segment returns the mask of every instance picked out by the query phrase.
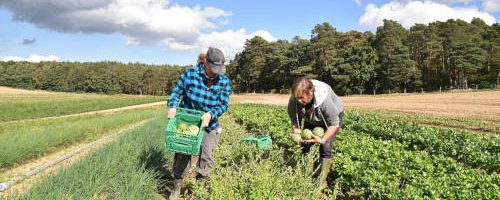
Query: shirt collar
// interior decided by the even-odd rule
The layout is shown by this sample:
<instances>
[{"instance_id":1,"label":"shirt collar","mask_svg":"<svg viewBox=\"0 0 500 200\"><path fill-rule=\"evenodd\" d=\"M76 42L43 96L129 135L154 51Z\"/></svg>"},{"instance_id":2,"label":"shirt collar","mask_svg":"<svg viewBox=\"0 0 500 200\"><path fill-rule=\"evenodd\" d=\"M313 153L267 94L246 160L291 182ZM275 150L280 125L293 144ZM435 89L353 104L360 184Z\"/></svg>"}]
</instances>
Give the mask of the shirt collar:
<instances>
[{"instance_id":1,"label":"shirt collar","mask_svg":"<svg viewBox=\"0 0 500 200\"><path fill-rule=\"evenodd\" d=\"M216 77L212 79L207 75L204 69L205 64L204 66L204 64L200 64L198 69L200 74L202 74L206 79L215 81L216 80L220 79L220 75L216 75Z\"/></svg>"}]
</instances>

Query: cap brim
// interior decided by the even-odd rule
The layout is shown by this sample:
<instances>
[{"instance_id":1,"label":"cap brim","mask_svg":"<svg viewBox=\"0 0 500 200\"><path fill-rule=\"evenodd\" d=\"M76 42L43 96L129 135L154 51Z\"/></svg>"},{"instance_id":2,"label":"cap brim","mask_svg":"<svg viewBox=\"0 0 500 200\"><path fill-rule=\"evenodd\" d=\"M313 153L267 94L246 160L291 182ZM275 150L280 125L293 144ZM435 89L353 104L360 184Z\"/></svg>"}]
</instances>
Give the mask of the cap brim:
<instances>
[{"instance_id":1,"label":"cap brim","mask_svg":"<svg viewBox=\"0 0 500 200\"><path fill-rule=\"evenodd\" d=\"M223 67L226 65L222 64L219 64L211 63L209 64L213 67Z\"/></svg>"}]
</instances>

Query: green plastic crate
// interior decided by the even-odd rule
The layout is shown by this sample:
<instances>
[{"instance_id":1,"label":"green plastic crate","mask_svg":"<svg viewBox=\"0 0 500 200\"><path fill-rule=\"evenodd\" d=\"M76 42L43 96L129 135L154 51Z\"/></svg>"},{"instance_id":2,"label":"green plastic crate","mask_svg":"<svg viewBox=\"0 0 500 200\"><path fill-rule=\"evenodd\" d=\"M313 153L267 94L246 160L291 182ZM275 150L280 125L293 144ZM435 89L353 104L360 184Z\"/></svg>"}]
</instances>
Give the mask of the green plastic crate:
<instances>
[{"instance_id":1,"label":"green plastic crate","mask_svg":"<svg viewBox=\"0 0 500 200\"><path fill-rule=\"evenodd\" d=\"M165 150L169 152L173 152L185 154L190 155L198 155L200 150L201 143L204 135L204 128L201 128L201 118L204 112L195 110L181 108L177 108L176 116L169 120L168 125L165 131ZM195 136L176 131L177 125L183 122L189 125L195 125L200 127L199 133Z\"/></svg>"},{"instance_id":2,"label":"green plastic crate","mask_svg":"<svg viewBox=\"0 0 500 200\"><path fill-rule=\"evenodd\" d=\"M272 140L270 136L260 135L251 135L248 137L240 139L240 143L245 144L252 145L256 145L258 148L263 149L268 149L271 145Z\"/></svg>"}]
</instances>

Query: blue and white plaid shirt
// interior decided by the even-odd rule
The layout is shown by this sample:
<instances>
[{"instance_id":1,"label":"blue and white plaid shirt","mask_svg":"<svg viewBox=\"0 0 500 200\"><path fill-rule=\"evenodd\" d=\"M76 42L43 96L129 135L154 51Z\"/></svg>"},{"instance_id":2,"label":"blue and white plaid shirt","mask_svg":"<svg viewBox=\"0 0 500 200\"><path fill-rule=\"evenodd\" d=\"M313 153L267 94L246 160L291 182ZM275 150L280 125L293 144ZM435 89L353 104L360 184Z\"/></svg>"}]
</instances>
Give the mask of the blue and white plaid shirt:
<instances>
[{"instance_id":1,"label":"blue and white plaid shirt","mask_svg":"<svg viewBox=\"0 0 500 200\"><path fill-rule=\"evenodd\" d=\"M192 109L210 113L212 118L207 128L208 133L209 132L217 127L218 118L227 110L231 89L229 80L226 75L217 75L212 86L208 87L207 88L208 80L204 70L204 65L199 65L190 67L184 70L181 75L171 93L167 104L168 108L176 108L179 101L180 96L183 96L182 100L179 106L183 108Z\"/></svg>"}]
</instances>

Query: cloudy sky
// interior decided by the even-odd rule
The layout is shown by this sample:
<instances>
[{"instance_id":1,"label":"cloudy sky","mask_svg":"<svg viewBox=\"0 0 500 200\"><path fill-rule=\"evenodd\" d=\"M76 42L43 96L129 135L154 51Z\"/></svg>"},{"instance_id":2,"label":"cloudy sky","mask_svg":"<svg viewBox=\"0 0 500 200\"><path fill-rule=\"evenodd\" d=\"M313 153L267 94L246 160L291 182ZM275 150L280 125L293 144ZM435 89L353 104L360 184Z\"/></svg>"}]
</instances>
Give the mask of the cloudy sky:
<instances>
[{"instance_id":1,"label":"cloudy sky","mask_svg":"<svg viewBox=\"0 0 500 200\"><path fill-rule=\"evenodd\" d=\"M369 0L295 0L281 1L277 0L267 1L261 0L245 1L227 0L199 1L185 0L174 1L164 0L0 0L0 60L26 60L34 62L42 60L77 61L97 61L108 60L124 62L137 62L149 64L191 64L195 62L197 54L210 46L220 47L229 59L242 50L245 40L258 35L269 41L280 39L290 40L295 36L309 39L312 28L319 23L328 22L341 31L357 30L374 32L383 19L391 19L397 21L407 28L416 23L426 23L434 21L445 21L451 18L469 21L474 17L480 18L490 25L500 20L500 0L429 0L425 1L403 0Z\"/></svg>"}]
</instances>

